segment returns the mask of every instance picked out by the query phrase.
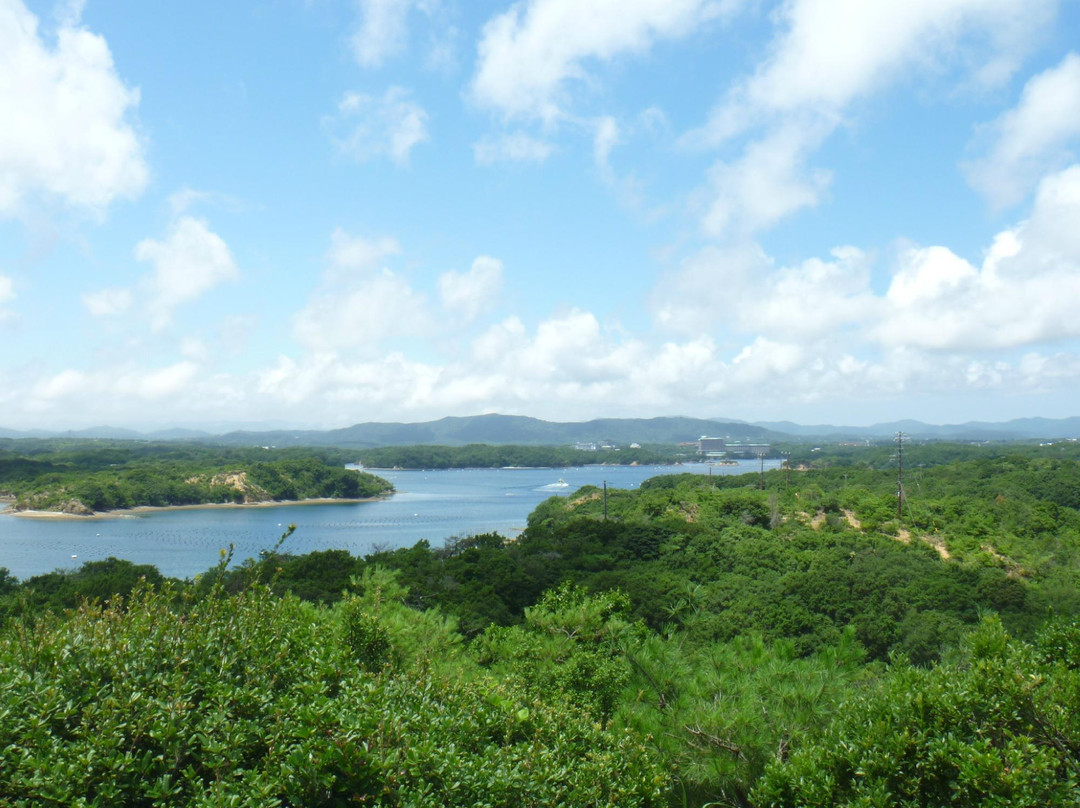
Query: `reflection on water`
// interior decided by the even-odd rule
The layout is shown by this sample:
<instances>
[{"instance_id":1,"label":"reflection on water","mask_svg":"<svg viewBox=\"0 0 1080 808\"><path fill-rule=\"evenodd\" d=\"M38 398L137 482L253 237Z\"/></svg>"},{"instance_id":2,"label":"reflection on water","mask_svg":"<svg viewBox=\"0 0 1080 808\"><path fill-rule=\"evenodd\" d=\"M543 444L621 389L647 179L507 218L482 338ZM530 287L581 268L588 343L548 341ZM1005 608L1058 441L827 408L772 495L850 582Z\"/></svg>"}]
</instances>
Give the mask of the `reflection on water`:
<instances>
[{"instance_id":1,"label":"reflection on water","mask_svg":"<svg viewBox=\"0 0 1080 808\"><path fill-rule=\"evenodd\" d=\"M271 547L289 522L298 526L283 548L297 554L326 549L345 549L360 556L376 550L409 546L424 538L439 546L449 537L488 532L514 535L525 527L527 516L538 503L551 496L566 496L585 485L633 488L651 476L684 472L734 474L758 471L758 460L747 460L736 466L595 466L554 469L475 469L428 471L376 471L395 485L398 493L389 499L372 502L249 508L227 508L161 511L126 517L83 521L22 519L7 515L0 516L0 564L19 579L112 556L154 565L165 575L189 578L215 565L220 549L234 543L236 561L257 556L260 550ZM764 467L775 468L779 461L770 461Z\"/></svg>"}]
</instances>

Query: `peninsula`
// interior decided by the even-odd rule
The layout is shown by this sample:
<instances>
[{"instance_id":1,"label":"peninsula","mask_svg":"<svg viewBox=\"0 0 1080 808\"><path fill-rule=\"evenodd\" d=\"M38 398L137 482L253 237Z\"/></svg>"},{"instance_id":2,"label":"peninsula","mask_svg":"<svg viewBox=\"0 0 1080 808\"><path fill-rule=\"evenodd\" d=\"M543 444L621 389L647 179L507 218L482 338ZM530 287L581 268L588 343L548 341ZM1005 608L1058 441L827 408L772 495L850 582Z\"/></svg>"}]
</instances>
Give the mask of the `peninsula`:
<instances>
[{"instance_id":1,"label":"peninsula","mask_svg":"<svg viewBox=\"0 0 1080 808\"><path fill-rule=\"evenodd\" d=\"M270 505L303 502L358 501L387 495L394 489L388 481L366 472L345 468L344 458L329 450L224 449L217 447L120 441L47 440L43 441L9 441L0 446L0 494L10 502L10 512L16 515L79 518L105 514L116 515L150 508Z\"/></svg>"}]
</instances>

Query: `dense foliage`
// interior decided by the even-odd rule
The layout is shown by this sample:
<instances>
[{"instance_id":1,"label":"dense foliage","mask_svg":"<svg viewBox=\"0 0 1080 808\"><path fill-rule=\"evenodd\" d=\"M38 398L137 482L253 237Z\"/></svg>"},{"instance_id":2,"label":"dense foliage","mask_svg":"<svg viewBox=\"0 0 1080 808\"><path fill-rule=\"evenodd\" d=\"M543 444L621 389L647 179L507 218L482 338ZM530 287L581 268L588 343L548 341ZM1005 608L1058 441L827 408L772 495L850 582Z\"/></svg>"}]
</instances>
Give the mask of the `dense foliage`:
<instances>
[{"instance_id":1,"label":"dense foliage","mask_svg":"<svg viewBox=\"0 0 1080 808\"><path fill-rule=\"evenodd\" d=\"M906 447L905 496L897 519L896 472L883 448L815 452L802 470L739 477L663 476L632 492L586 489L541 503L516 541L487 533L355 558L342 550L291 556L278 547L232 570L222 564L191 582L163 582L155 570L112 559L20 582L0 573L0 785L0 803L234 804L823 806L1067 805L1080 803L1080 513L1077 447Z\"/></svg>"},{"instance_id":2,"label":"dense foliage","mask_svg":"<svg viewBox=\"0 0 1080 808\"><path fill-rule=\"evenodd\" d=\"M250 450L215 448L189 444L98 441L25 440L0 442L0 491L15 498L15 509L60 510L75 514L136 507L249 502L319 498L366 498L390 492L391 484L373 475L344 468L344 454L328 450Z\"/></svg>"},{"instance_id":3,"label":"dense foliage","mask_svg":"<svg viewBox=\"0 0 1080 808\"><path fill-rule=\"evenodd\" d=\"M471 444L464 446L422 445L387 447L357 450L355 454L366 466L378 468L433 469L459 468L550 467L578 466L602 463L615 464L651 464L668 463L690 457L693 453L668 446L655 446L633 449L624 447L610 450L584 451L570 447Z\"/></svg>"},{"instance_id":4,"label":"dense foliage","mask_svg":"<svg viewBox=\"0 0 1080 808\"><path fill-rule=\"evenodd\" d=\"M549 704L508 688L460 656L451 624L434 615L403 614L390 580L369 574L356 593L333 609L314 607L291 597L277 598L259 582L229 598L217 590L195 602L166 587L158 592L141 585L125 600L86 605L64 617L27 615L9 621L0 635L0 799L7 805L222 805L543 806L561 803L588 806L640 806L658 804L668 779L655 756L628 733L611 731L555 702Z\"/></svg>"}]
</instances>

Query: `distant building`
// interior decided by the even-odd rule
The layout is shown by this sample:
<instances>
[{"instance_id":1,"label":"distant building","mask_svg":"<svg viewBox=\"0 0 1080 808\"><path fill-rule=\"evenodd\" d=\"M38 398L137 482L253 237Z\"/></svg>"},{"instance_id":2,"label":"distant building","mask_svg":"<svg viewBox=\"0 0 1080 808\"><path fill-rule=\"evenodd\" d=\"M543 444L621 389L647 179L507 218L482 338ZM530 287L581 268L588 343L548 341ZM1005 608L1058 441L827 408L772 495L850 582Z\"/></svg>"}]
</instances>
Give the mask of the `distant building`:
<instances>
[{"instance_id":1,"label":"distant building","mask_svg":"<svg viewBox=\"0 0 1080 808\"><path fill-rule=\"evenodd\" d=\"M579 451L596 452L598 449L597 444L593 442L578 442L574 444L574 448Z\"/></svg>"},{"instance_id":2,"label":"distant building","mask_svg":"<svg viewBox=\"0 0 1080 808\"><path fill-rule=\"evenodd\" d=\"M721 457L726 456L727 450L725 438L702 436L697 442L697 454L709 457Z\"/></svg>"},{"instance_id":3,"label":"distant building","mask_svg":"<svg viewBox=\"0 0 1080 808\"><path fill-rule=\"evenodd\" d=\"M629 445L630 450L631 449L639 449L641 448L640 444L639 444L635 442Z\"/></svg>"},{"instance_id":4,"label":"distant building","mask_svg":"<svg viewBox=\"0 0 1080 808\"><path fill-rule=\"evenodd\" d=\"M727 457L758 457L762 455L768 455L771 450L771 445L767 443L749 443L738 442L726 444Z\"/></svg>"}]
</instances>

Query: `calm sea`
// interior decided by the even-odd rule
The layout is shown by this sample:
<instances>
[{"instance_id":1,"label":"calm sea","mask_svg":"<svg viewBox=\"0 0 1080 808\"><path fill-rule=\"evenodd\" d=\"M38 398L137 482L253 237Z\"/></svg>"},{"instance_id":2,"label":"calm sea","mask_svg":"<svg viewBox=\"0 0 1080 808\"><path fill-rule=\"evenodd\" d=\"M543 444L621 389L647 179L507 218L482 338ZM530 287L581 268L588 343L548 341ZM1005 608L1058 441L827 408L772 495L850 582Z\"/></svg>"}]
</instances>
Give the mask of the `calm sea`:
<instances>
[{"instance_id":1,"label":"calm sea","mask_svg":"<svg viewBox=\"0 0 1080 808\"><path fill-rule=\"evenodd\" d=\"M298 528L282 549L297 554L326 549L346 549L355 555L412 545L424 538L439 547L447 538L494 531L511 537L525 527L528 515L538 503L551 496L568 496L584 484L629 489L654 476L682 472L733 474L756 472L759 461L746 459L737 466L593 466L556 469L481 469L376 472L393 483L398 493L386 500L347 504L292 505L275 507L166 510L130 516L82 521L27 519L0 513L0 565L20 579L62 568L77 568L82 562L115 557L154 565L165 575L187 579L217 564L220 549L234 544L237 563L274 545L286 525L294 522ZM766 461L765 469L777 468L779 461Z\"/></svg>"}]
</instances>

